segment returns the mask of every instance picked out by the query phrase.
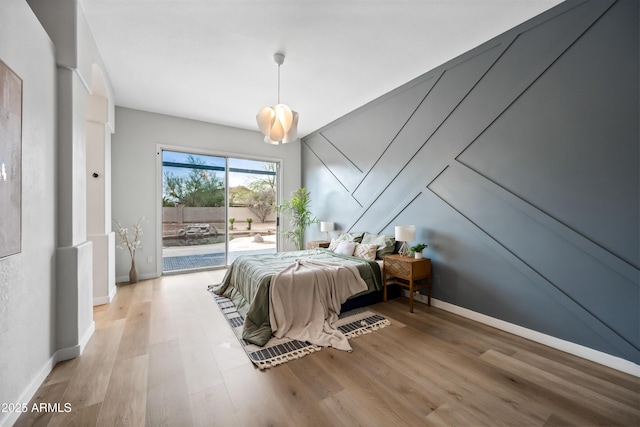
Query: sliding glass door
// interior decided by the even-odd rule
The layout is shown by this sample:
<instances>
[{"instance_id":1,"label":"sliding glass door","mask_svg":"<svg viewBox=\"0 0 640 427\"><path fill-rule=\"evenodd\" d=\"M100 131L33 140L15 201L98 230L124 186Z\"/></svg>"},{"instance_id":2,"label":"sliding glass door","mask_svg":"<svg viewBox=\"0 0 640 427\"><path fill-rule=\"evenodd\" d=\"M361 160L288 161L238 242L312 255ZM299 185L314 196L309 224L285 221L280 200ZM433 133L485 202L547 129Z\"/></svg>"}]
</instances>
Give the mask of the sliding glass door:
<instances>
[{"instance_id":1,"label":"sliding glass door","mask_svg":"<svg viewBox=\"0 0 640 427\"><path fill-rule=\"evenodd\" d=\"M166 150L162 151L162 273L171 273L224 267L239 255L256 253L275 252L277 247L275 211L277 200L278 164L273 162L224 157Z\"/></svg>"},{"instance_id":2,"label":"sliding glass door","mask_svg":"<svg viewBox=\"0 0 640 427\"><path fill-rule=\"evenodd\" d=\"M228 219L229 223L228 256L229 264L239 255L276 252L277 241L275 208L277 203L277 163L234 158L228 158L229 170L229 190Z\"/></svg>"}]
</instances>

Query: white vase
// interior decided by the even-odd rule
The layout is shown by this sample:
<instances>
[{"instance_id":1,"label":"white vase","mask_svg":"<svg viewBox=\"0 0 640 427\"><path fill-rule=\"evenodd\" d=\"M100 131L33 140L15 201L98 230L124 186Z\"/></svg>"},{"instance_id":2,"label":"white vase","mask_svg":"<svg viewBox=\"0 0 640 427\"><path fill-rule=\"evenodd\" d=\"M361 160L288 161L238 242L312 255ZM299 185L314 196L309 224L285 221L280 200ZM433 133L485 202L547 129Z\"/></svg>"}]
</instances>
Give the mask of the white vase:
<instances>
[{"instance_id":1,"label":"white vase","mask_svg":"<svg viewBox=\"0 0 640 427\"><path fill-rule=\"evenodd\" d=\"M414 254L414 257L417 259L422 259L423 257L423 256L422 252L417 252L417 250Z\"/></svg>"}]
</instances>

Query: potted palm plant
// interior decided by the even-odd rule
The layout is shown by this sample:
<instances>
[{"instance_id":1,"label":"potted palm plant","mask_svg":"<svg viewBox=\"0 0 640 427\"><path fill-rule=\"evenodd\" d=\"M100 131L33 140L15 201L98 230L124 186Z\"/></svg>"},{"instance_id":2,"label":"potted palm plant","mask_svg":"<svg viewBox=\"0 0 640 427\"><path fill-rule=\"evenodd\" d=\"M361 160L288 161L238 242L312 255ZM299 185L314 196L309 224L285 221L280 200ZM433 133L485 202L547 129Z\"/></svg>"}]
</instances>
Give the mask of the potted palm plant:
<instances>
[{"instance_id":1,"label":"potted palm plant","mask_svg":"<svg viewBox=\"0 0 640 427\"><path fill-rule=\"evenodd\" d=\"M283 233L286 240L294 244L298 250L304 249L304 238L305 230L311 225L318 222L318 220L309 209L310 201L311 203L310 193L303 187L292 193L290 199L284 201L281 205L277 206L277 212L283 214L288 218L289 224L291 229Z\"/></svg>"}]
</instances>

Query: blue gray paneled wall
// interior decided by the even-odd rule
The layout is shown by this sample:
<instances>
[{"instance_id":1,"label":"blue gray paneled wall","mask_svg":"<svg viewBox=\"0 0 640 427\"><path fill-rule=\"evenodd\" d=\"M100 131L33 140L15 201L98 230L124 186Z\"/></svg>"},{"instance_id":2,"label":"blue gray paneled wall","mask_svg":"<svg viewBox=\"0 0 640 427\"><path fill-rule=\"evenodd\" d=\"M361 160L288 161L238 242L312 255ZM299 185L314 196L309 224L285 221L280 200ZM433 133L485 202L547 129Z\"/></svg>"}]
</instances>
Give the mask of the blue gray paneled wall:
<instances>
[{"instance_id":1,"label":"blue gray paneled wall","mask_svg":"<svg viewBox=\"0 0 640 427\"><path fill-rule=\"evenodd\" d=\"M637 0L568 1L433 70L302 139L303 184L311 191L313 212L322 221L334 221L338 229L393 234L394 225L416 224L418 241L430 244L424 253L432 259L439 281L432 291L437 299L640 364L639 145L639 13ZM309 231L308 238L319 238L319 232Z\"/></svg>"}]
</instances>

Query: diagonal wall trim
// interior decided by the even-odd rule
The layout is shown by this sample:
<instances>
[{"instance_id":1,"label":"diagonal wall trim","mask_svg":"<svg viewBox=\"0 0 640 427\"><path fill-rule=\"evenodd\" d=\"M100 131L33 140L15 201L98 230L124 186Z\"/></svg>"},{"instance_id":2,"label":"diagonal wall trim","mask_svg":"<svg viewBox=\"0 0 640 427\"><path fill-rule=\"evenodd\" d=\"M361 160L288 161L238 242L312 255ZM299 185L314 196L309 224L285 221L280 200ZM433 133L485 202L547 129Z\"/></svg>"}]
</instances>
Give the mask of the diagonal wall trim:
<instances>
[{"instance_id":1,"label":"diagonal wall trim","mask_svg":"<svg viewBox=\"0 0 640 427\"><path fill-rule=\"evenodd\" d=\"M586 26L577 26L571 30L569 34L562 40L539 62L538 66L531 70L526 78L521 81L502 102L496 105L493 110L492 114L488 115L476 136L472 138L465 148L455 158L457 161L471 145L495 122L500 118L502 114L526 92L558 59L598 21L615 2L615 0L603 0L596 3L601 8L591 15Z\"/></svg>"},{"instance_id":2,"label":"diagonal wall trim","mask_svg":"<svg viewBox=\"0 0 640 427\"><path fill-rule=\"evenodd\" d=\"M341 184L351 192L360 181L362 173L352 161L344 156L331 142L321 134L317 134L310 138L305 140L305 144L310 148L313 148L313 152L317 157L322 159L323 164L336 178L340 180Z\"/></svg>"},{"instance_id":3,"label":"diagonal wall trim","mask_svg":"<svg viewBox=\"0 0 640 427\"><path fill-rule=\"evenodd\" d=\"M355 113L350 115L349 120L339 119L333 125L316 132L309 137L312 141L315 135L321 133L335 145L363 171L369 171L373 168L380 155L403 126L411 115L420 104L434 83L434 77L430 75L425 78L416 79L384 97L385 103L378 100L373 101L361 108ZM366 146L366 150L361 149Z\"/></svg>"},{"instance_id":4,"label":"diagonal wall trim","mask_svg":"<svg viewBox=\"0 0 640 427\"><path fill-rule=\"evenodd\" d=\"M614 328L558 286L541 272L516 253L506 246L474 220L459 209L450 201L446 195L436 190L434 186L438 181L434 180L427 188L458 215L466 220L465 221L481 240L500 255L529 279L535 285L565 307L570 312L601 337L624 354L631 356L640 349ZM459 170L463 168L455 168Z\"/></svg>"},{"instance_id":5,"label":"diagonal wall trim","mask_svg":"<svg viewBox=\"0 0 640 427\"><path fill-rule=\"evenodd\" d=\"M441 128L464 101L505 52L513 41L513 39L505 42L490 44L480 51L462 61L443 69L434 85L432 89L436 88L446 73L454 68L481 56L489 53L493 50L501 47L501 49L494 51L494 55L486 66L473 80L469 85L469 89L457 100L443 116L441 120L429 133L424 141L404 163L397 167L397 172L388 179L387 184L378 189L368 201L364 204L364 210L359 219L361 219L377 204L379 200L390 188L393 183L403 174L415 172L416 168L409 167L411 164L437 133ZM390 144L385 153L387 152L393 143L400 142L398 138L407 125L416 123L420 121L420 117L414 117L415 113ZM433 180L433 175L429 174L427 181ZM417 112L423 106L424 99L416 111ZM380 160L386 160L381 156ZM414 182L421 182L421 187L423 180Z\"/></svg>"},{"instance_id":6,"label":"diagonal wall trim","mask_svg":"<svg viewBox=\"0 0 640 427\"><path fill-rule=\"evenodd\" d=\"M479 138L513 106L527 91L531 87L576 43L614 6L615 0L597 2L599 9L587 17L587 22L584 27L578 26L548 55L530 75L528 79L523 81L521 86L515 90L509 98L507 104L496 109L493 119L489 118L479 132L455 158L459 162L480 176L498 186L544 214L554 221L569 229L584 240L589 242L587 247L598 246L599 260L603 260L630 280L637 282L640 273L638 260L627 258L611 250L595 240L582 233L572 226L556 217L531 201L517 195L499 183L491 179L467 162L464 157L467 152Z\"/></svg>"},{"instance_id":7,"label":"diagonal wall trim","mask_svg":"<svg viewBox=\"0 0 640 427\"><path fill-rule=\"evenodd\" d=\"M640 270L627 261L623 259L552 215L494 181L460 160L456 159L459 172L466 175L469 180L479 184L502 199L506 199L518 209L533 219L551 230L602 263L631 281L635 282L639 287Z\"/></svg>"},{"instance_id":8,"label":"diagonal wall trim","mask_svg":"<svg viewBox=\"0 0 640 427\"><path fill-rule=\"evenodd\" d=\"M375 231L380 234L388 227L390 227L393 221L412 204L417 198L423 194L423 187L418 188L420 189L414 191L407 196L403 201L399 203L399 207L395 209L384 219L376 226L371 228L378 231ZM446 165L429 183L426 187L432 182L438 179L438 178L450 165ZM354 224L358 222L359 217L354 223Z\"/></svg>"},{"instance_id":9,"label":"diagonal wall trim","mask_svg":"<svg viewBox=\"0 0 640 427\"><path fill-rule=\"evenodd\" d=\"M390 227L397 217L410 207L424 192L420 190L409 194L399 205L396 209L394 209L388 217L384 219L378 227L374 228L376 233L381 234L388 227Z\"/></svg>"},{"instance_id":10,"label":"diagonal wall trim","mask_svg":"<svg viewBox=\"0 0 640 427\"><path fill-rule=\"evenodd\" d=\"M320 136L322 136L327 142L329 144L341 155L344 160L352 165L358 172L363 173L363 171L348 157L328 138L321 132L320 131Z\"/></svg>"},{"instance_id":11,"label":"diagonal wall trim","mask_svg":"<svg viewBox=\"0 0 640 427\"><path fill-rule=\"evenodd\" d=\"M320 163L322 163L329 173L334 177L336 182L341 186L360 207L362 207L362 205L352 194L349 190L340 180L333 172L324 162L310 146L305 140L302 141L307 148L317 159Z\"/></svg>"},{"instance_id":12,"label":"diagonal wall trim","mask_svg":"<svg viewBox=\"0 0 640 427\"><path fill-rule=\"evenodd\" d=\"M382 151L373 165L364 175L359 185L354 189L354 194L359 189L362 184L369 176L376 167L383 159L385 155L391 147L406 126L412 119L422 104L428 97L434 87L436 87L441 78L445 74L446 70L442 70L442 71L425 79L425 81L435 78L434 82L421 101L412 112L407 119L387 145L387 147Z\"/></svg>"}]
</instances>

